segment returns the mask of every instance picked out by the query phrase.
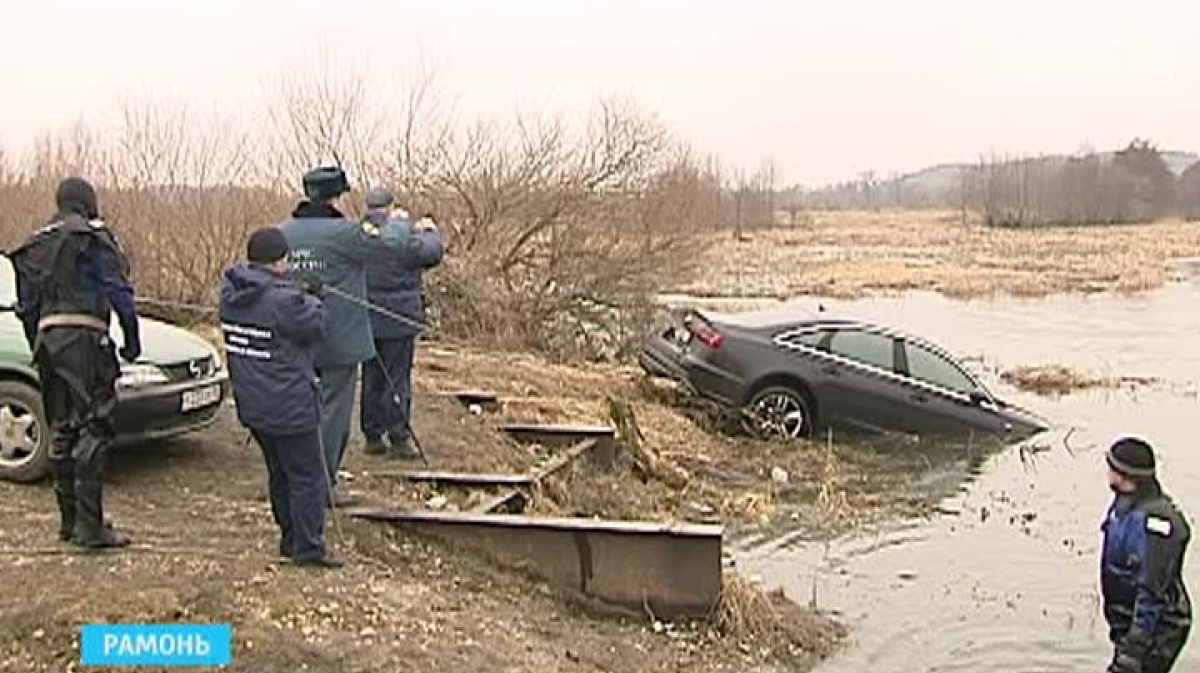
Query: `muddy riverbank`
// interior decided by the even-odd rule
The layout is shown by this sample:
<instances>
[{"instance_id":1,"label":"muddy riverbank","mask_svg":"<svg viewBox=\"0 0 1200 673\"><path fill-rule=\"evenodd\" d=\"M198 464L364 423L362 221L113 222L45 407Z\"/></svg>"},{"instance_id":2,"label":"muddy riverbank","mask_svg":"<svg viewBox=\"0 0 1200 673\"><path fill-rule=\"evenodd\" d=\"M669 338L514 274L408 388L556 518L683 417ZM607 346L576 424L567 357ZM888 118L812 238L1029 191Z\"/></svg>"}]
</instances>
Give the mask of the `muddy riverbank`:
<instances>
[{"instance_id":1,"label":"muddy riverbank","mask_svg":"<svg viewBox=\"0 0 1200 673\"><path fill-rule=\"evenodd\" d=\"M577 670L802 671L840 647L843 627L792 594L769 599L740 594L744 610L693 623L663 624L642 616L616 618L570 602L546 584L504 571L453 548L385 527L339 517L328 529L329 540L351 560L346 570L323 574L297 570L275 557L276 534L266 501L263 463L227 408L214 428L191 438L118 453L112 463L109 511L114 520L132 533L140 547L118 554L78 554L52 540L56 517L49 485L0 484L0 537L8 599L0 607L0 671L70 670L78 655L78 627L92 621L228 621L236 628L236 670L379 671L475 668ZM963 456L914 453L895 446L856 447L839 442L786 448L715 434L667 389L647 383L636 369L559 367L528 356L483 353L431 344L420 355L416 427L435 469L520 472L543 465L553 451L507 442L493 427L508 420L607 423L611 399L623 400L635 413L646 450L657 456L672 479L649 478L626 460L613 474L572 473L535 496L531 513L629 519L722 522L730 539L773 538L779 531L848 529L904 513L913 516L930 511L927 489L908 475L963 462ZM472 503L447 491L409 485L384 473L412 466L364 456L355 445L346 466L349 487L376 504L463 509ZM469 387L494 389L503 398L499 411L477 413L435 393Z\"/></svg>"}]
</instances>

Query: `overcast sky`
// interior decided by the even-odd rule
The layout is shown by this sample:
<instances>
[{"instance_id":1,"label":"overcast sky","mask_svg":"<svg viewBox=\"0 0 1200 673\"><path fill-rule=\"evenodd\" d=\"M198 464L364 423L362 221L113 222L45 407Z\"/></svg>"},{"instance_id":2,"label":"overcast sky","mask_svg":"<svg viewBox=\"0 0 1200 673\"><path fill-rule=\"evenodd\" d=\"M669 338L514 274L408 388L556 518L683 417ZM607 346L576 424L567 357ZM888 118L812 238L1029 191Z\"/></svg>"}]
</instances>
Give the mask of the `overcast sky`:
<instances>
[{"instance_id":1,"label":"overcast sky","mask_svg":"<svg viewBox=\"0 0 1200 673\"><path fill-rule=\"evenodd\" d=\"M22 150L37 133L77 118L86 107L110 107L120 94L168 96L235 108L256 102L265 82L316 44L327 43L379 70L401 71L421 47L436 64L443 86L458 94L463 111L500 113L523 107L571 107L607 93L628 94L659 115L697 148L752 171L769 156L788 180L813 183L849 178L864 170L905 171L940 162L975 159L983 153L1071 152L1086 144L1107 149L1144 135L1171 149L1200 150L1200 0L888 0L558 1L219 0L6 0L3 11L4 87L0 99L0 144Z\"/></svg>"}]
</instances>

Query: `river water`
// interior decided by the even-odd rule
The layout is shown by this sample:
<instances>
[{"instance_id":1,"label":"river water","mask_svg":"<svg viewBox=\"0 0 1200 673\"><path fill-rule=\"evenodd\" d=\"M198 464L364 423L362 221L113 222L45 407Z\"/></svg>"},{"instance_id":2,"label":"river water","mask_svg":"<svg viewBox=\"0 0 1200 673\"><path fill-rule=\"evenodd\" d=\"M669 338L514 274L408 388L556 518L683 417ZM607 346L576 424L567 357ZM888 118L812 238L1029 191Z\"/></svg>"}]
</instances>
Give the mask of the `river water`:
<instances>
[{"instance_id":1,"label":"river water","mask_svg":"<svg viewBox=\"0 0 1200 673\"><path fill-rule=\"evenodd\" d=\"M823 300L826 310L871 318L930 339L973 362L993 390L1054 420L1055 429L1038 440L1045 450L1032 454L1012 449L991 456L941 507L936 518L892 523L882 529L856 532L826 544L779 539L736 551L740 567L772 587L782 586L793 599L837 611L853 630L846 652L822 664L817 673L898 672L1037 673L1103 671L1111 655L1098 595L1099 524L1109 500L1102 450L1117 433L1139 433L1151 440L1158 452L1163 484L1193 521L1200 509L1200 286L1188 281L1139 296L1084 295L963 302L923 293L855 301ZM1018 392L1000 382L994 373L1019 365L1066 364L1096 374L1158 378L1151 386L1077 393L1055 399ZM1192 551L1184 571L1194 596L1200 596L1200 552ZM1175 671L1200 671L1200 648L1187 647Z\"/></svg>"}]
</instances>

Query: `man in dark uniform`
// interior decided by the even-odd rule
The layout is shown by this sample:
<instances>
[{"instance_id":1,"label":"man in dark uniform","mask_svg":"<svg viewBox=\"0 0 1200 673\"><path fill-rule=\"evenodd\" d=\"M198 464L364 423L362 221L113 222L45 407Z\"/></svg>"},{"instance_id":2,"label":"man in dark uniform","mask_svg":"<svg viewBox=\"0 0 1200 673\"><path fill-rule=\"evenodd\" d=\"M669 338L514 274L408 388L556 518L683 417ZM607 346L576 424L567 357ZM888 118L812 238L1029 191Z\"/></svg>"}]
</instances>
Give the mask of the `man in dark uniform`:
<instances>
[{"instance_id":1,"label":"man in dark uniform","mask_svg":"<svg viewBox=\"0 0 1200 673\"><path fill-rule=\"evenodd\" d=\"M394 458L411 459L420 456L410 445L411 438L409 433L412 397L412 373L417 339L426 320L422 273L440 263L445 252L442 237L431 217L426 216L414 224L408 246L401 250L379 247L368 257L367 272L368 298L372 304L389 312L371 312L371 323L377 357L363 364L360 417L361 426L367 442L367 452L378 455L389 454ZM403 211L393 211L394 197L388 189L376 188L368 192L366 220L381 228L390 218L408 219Z\"/></svg>"},{"instance_id":2,"label":"man in dark uniform","mask_svg":"<svg viewBox=\"0 0 1200 673\"><path fill-rule=\"evenodd\" d=\"M321 397L312 355L326 333L322 301L302 292L288 280L288 246L283 233L271 227L254 232L247 245L248 264L235 265L226 271L221 287L220 315L239 420L250 430L263 451L268 473L269 495L273 514L281 533L280 554L300 566L341 567L343 559L327 551L324 536L324 505L328 495L320 442Z\"/></svg>"},{"instance_id":3,"label":"man in dark uniform","mask_svg":"<svg viewBox=\"0 0 1200 673\"><path fill-rule=\"evenodd\" d=\"M1115 652L1108 673L1167 673L1172 667L1187 639L1191 624L1191 605L1182 577L1184 558L1190 538L1189 524L1162 488L1156 476L1154 451L1145 440L1137 437L1120 437L1112 444L1106 455L1109 471L1108 479L1115 496L1103 525L1104 541L1101 562L1101 580L1105 614Z\"/></svg>"},{"instance_id":4,"label":"man in dark uniform","mask_svg":"<svg viewBox=\"0 0 1200 673\"><path fill-rule=\"evenodd\" d=\"M87 548L126 547L130 538L112 528L105 520L103 506L105 458L114 436L112 416L117 400L115 386L120 368L108 325L114 309L124 336L119 356L131 363L141 355L139 329L128 263L114 236L101 219L95 189L80 177L61 181L56 194L57 215L10 255L15 267L19 306L17 310L39 374L44 408L50 425L51 439L49 451L61 521L59 538Z\"/></svg>"}]
</instances>

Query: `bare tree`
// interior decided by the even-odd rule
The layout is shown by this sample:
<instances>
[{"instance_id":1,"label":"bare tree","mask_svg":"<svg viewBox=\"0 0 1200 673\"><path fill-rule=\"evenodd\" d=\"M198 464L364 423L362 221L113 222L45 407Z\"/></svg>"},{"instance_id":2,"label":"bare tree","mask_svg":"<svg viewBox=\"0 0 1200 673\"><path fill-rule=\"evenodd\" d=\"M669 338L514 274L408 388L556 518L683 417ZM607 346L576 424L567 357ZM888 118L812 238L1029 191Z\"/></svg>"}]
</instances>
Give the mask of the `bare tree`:
<instances>
[{"instance_id":1,"label":"bare tree","mask_svg":"<svg viewBox=\"0 0 1200 673\"><path fill-rule=\"evenodd\" d=\"M775 203L778 175L777 167L773 159L767 157L760 168L758 183L760 192L765 196L765 213L764 224L768 227L773 226L775 221Z\"/></svg>"},{"instance_id":2,"label":"bare tree","mask_svg":"<svg viewBox=\"0 0 1200 673\"><path fill-rule=\"evenodd\" d=\"M384 134L384 116L378 101L371 96L371 88L364 69L334 57L327 49L283 72L275 83L267 109L273 132L271 157L275 160L274 173L285 181L284 185L294 188L294 181L306 170L320 163L336 163L359 177L360 181L369 182L385 176L374 175L372 170L380 164L373 160Z\"/></svg>"},{"instance_id":3,"label":"bare tree","mask_svg":"<svg viewBox=\"0 0 1200 673\"><path fill-rule=\"evenodd\" d=\"M1180 177L1178 186L1179 192L1179 207L1181 215L1188 220L1200 220L1200 162L1196 162L1186 169Z\"/></svg>"},{"instance_id":4,"label":"bare tree","mask_svg":"<svg viewBox=\"0 0 1200 673\"><path fill-rule=\"evenodd\" d=\"M738 167L733 171L731 189L733 196L735 231L735 239L739 241L746 240L743 231L743 218L747 200L748 186L744 168Z\"/></svg>"}]
</instances>

